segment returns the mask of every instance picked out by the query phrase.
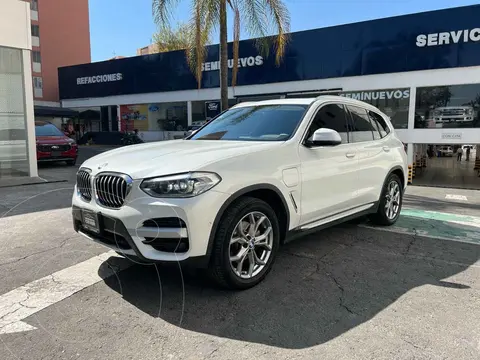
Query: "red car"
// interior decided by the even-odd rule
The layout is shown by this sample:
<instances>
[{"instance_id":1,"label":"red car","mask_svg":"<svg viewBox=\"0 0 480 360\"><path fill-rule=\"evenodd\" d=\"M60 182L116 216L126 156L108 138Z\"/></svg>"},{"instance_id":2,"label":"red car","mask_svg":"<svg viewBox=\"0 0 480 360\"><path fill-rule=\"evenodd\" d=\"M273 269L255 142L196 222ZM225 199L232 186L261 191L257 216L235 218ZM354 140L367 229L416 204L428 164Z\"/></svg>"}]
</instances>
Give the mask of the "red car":
<instances>
[{"instance_id":1,"label":"red car","mask_svg":"<svg viewBox=\"0 0 480 360\"><path fill-rule=\"evenodd\" d=\"M37 150L37 161L40 162L66 161L67 164L72 166L75 165L78 154L78 147L75 141L64 134L54 125L45 121L35 121L36 146Z\"/></svg>"}]
</instances>

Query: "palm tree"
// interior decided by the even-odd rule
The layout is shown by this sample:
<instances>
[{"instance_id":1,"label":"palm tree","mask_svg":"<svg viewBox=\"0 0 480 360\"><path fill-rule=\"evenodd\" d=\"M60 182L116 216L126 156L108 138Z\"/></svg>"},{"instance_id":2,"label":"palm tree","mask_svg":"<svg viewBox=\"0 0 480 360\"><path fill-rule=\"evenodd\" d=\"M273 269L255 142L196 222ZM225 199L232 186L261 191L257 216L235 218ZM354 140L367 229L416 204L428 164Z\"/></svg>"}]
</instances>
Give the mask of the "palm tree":
<instances>
[{"instance_id":1,"label":"palm tree","mask_svg":"<svg viewBox=\"0 0 480 360\"><path fill-rule=\"evenodd\" d=\"M190 39L190 28L187 24L179 22L174 29L168 24L163 24L153 36L153 40L156 47L156 51L160 53L165 52L180 50L185 50L189 48L191 44ZM207 45L211 43L209 36L206 41Z\"/></svg>"},{"instance_id":2,"label":"palm tree","mask_svg":"<svg viewBox=\"0 0 480 360\"><path fill-rule=\"evenodd\" d=\"M257 38L256 43L257 47L265 57L269 55L270 46L272 41L275 54L275 62L277 66L281 63L284 55L290 29L290 17L287 7L282 0L190 0L192 12L189 24L190 32L190 45L186 51L187 61L196 78L199 88L201 87L202 73L202 65L206 56L206 50L205 46L212 31L218 28L220 37L220 74L221 106L223 111L228 108L228 71L227 30L227 11L230 10L233 14L234 19L233 30L233 55L232 86L236 85L238 69L240 31L243 25L250 36ZM152 7L155 24L162 27L170 23L172 12L180 0L152 0Z\"/></svg>"}]
</instances>

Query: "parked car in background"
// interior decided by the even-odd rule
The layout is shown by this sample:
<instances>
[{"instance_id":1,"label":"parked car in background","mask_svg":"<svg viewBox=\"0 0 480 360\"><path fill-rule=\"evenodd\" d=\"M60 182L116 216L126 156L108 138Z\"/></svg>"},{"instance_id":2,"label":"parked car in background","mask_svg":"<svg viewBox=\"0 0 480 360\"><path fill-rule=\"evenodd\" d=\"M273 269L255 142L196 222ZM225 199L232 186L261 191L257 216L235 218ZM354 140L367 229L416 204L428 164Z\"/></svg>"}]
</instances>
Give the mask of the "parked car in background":
<instances>
[{"instance_id":1,"label":"parked car in background","mask_svg":"<svg viewBox=\"0 0 480 360\"><path fill-rule=\"evenodd\" d=\"M473 107L469 106L452 106L450 107L438 107L434 109L432 113L434 121L438 124L449 123L466 123L473 122L475 118L475 111Z\"/></svg>"},{"instance_id":2,"label":"parked car in background","mask_svg":"<svg viewBox=\"0 0 480 360\"><path fill-rule=\"evenodd\" d=\"M122 142L121 145L125 146L130 145L143 143L144 141L139 137L137 133L124 133L122 138Z\"/></svg>"},{"instance_id":3,"label":"parked car in background","mask_svg":"<svg viewBox=\"0 0 480 360\"><path fill-rule=\"evenodd\" d=\"M78 154L78 147L75 141L67 136L52 123L45 121L35 121L36 148L37 160L39 162L51 162L64 161L69 165L75 165Z\"/></svg>"},{"instance_id":4,"label":"parked car in background","mask_svg":"<svg viewBox=\"0 0 480 360\"><path fill-rule=\"evenodd\" d=\"M441 146L437 148L437 153L438 151L439 156L446 157L452 157L454 153L453 150L452 146Z\"/></svg>"},{"instance_id":5,"label":"parked car in background","mask_svg":"<svg viewBox=\"0 0 480 360\"><path fill-rule=\"evenodd\" d=\"M187 131L185 135L185 137L187 137L191 135L197 130L201 128L206 122L207 121L199 121L197 122L193 122L192 125L188 126Z\"/></svg>"},{"instance_id":6,"label":"parked car in background","mask_svg":"<svg viewBox=\"0 0 480 360\"><path fill-rule=\"evenodd\" d=\"M393 225L400 215L404 191L407 185L407 156L403 145L386 115L370 104L339 96L321 96L315 99L285 99L239 104L224 112L186 139L134 145L105 152L89 159L80 167L72 199L73 228L85 237L102 244L133 260L145 263L160 262L178 262L206 268L219 285L229 288L246 289L261 282L271 269L280 245L293 237L360 216L369 215L372 222L381 225Z\"/></svg>"},{"instance_id":7,"label":"parked car in background","mask_svg":"<svg viewBox=\"0 0 480 360\"><path fill-rule=\"evenodd\" d=\"M78 140L78 144L83 145L91 144L100 145L117 145L119 146L132 144L137 143L143 143L144 141L134 133L127 134L123 132L114 131L110 132L105 131L101 132L87 132Z\"/></svg>"}]
</instances>

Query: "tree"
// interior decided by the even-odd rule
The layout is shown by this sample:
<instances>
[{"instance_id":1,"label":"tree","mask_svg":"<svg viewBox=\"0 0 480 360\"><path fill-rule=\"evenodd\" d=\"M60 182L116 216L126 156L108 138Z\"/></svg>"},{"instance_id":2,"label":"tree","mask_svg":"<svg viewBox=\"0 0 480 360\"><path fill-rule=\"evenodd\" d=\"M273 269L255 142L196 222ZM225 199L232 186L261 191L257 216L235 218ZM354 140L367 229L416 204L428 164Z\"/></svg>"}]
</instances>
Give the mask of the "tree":
<instances>
[{"instance_id":1,"label":"tree","mask_svg":"<svg viewBox=\"0 0 480 360\"><path fill-rule=\"evenodd\" d=\"M223 110L228 109L228 71L227 30L227 10L231 11L233 15L233 53L232 86L236 85L238 69L239 47L240 32L243 26L249 35L257 38L256 44L261 53L268 57L272 42L277 66L281 63L284 55L290 29L290 16L287 8L282 0L191 0L192 6L191 20L188 24L189 44L186 51L187 61L196 78L199 88L201 87L202 73L202 65L206 56L205 46L212 31L218 29L220 38L220 75L221 105ZM155 23L161 27L168 25L171 19L172 11L180 0L152 0L152 8Z\"/></svg>"},{"instance_id":2,"label":"tree","mask_svg":"<svg viewBox=\"0 0 480 360\"><path fill-rule=\"evenodd\" d=\"M188 24L182 23L177 23L177 26L173 29L168 23L160 24L159 30L153 35L154 43L156 44L158 52L165 52L179 50L186 50L190 48L192 44L192 38L191 29ZM210 44L210 39L209 36L206 40L206 44Z\"/></svg>"}]
</instances>

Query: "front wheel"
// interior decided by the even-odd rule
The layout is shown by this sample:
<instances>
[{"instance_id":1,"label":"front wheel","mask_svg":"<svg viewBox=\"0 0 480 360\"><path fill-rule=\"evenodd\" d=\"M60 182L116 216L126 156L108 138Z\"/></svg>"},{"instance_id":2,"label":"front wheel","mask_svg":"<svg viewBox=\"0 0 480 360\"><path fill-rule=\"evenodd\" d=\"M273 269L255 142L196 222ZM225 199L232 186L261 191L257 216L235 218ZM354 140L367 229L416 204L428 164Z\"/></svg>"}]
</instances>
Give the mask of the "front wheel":
<instances>
[{"instance_id":1,"label":"front wheel","mask_svg":"<svg viewBox=\"0 0 480 360\"><path fill-rule=\"evenodd\" d=\"M220 223L215 236L212 258L209 271L214 281L222 287L241 290L253 287L263 280L271 269L280 243L280 236L278 219L272 208L265 202L256 198L246 197L238 200L228 208Z\"/></svg>"},{"instance_id":2,"label":"front wheel","mask_svg":"<svg viewBox=\"0 0 480 360\"><path fill-rule=\"evenodd\" d=\"M385 183L382 191L377 212L370 217L372 222L379 225L393 225L398 219L401 210L403 199L403 190L402 183L397 175L391 174Z\"/></svg>"}]
</instances>

